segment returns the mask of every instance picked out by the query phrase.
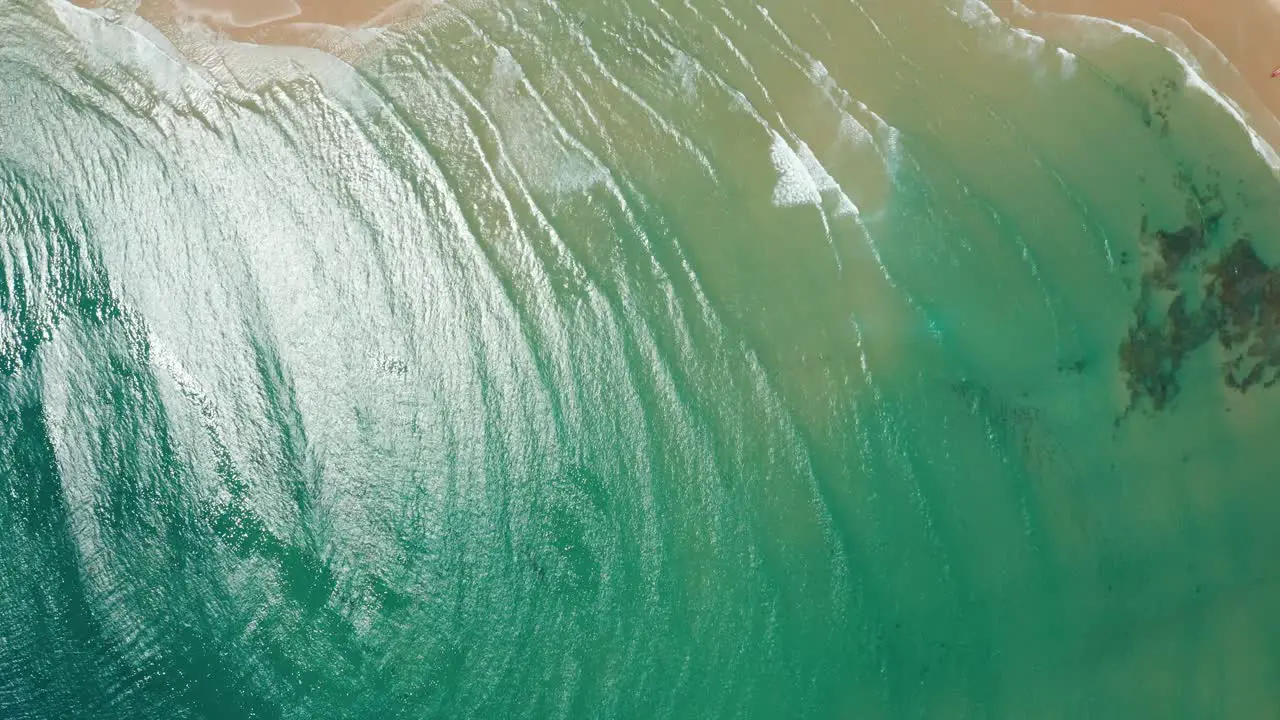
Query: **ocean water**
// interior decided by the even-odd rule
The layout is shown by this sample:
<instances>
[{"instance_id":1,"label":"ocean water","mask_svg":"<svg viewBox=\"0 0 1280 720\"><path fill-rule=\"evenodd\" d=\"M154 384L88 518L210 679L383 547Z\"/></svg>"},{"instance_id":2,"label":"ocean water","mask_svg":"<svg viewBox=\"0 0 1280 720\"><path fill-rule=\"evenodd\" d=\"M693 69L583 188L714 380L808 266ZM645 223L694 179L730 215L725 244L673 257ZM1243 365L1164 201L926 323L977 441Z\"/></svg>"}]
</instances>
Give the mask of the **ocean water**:
<instances>
[{"instance_id":1,"label":"ocean water","mask_svg":"<svg viewBox=\"0 0 1280 720\"><path fill-rule=\"evenodd\" d=\"M139 19L79 10L60 0L0 2L0 716L7 718L1269 718L1280 705L1279 458L1280 194L1274 154L1179 56L1123 26L1079 19L1049 39L1017 31L974 0L482 0L445 5L419 26L386 36L358 59L210 40L181 53Z\"/></svg>"}]
</instances>

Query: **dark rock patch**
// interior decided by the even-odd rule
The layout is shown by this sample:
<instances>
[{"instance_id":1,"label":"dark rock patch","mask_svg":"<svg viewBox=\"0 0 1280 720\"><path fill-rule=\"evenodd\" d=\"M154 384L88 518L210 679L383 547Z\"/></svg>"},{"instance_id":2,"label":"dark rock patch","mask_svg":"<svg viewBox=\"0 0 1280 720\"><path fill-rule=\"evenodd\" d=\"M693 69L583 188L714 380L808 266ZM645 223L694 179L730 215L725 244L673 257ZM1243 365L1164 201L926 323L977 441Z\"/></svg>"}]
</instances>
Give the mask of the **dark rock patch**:
<instances>
[{"instance_id":1,"label":"dark rock patch","mask_svg":"<svg viewBox=\"0 0 1280 720\"><path fill-rule=\"evenodd\" d=\"M1180 391L1179 372L1189 354L1215 340L1222 351L1223 383L1243 394L1256 386L1269 387L1280 381L1280 271L1260 258L1246 233L1224 243L1214 241L1224 226L1225 208L1216 176L1203 186L1194 185L1184 171L1174 181L1189 192L1187 224L1175 230L1149 230L1147 217L1143 219L1141 243L1146 260L1131 328L1118 350L1130 397L1128 413L1146 401L1154 412L1167 408Z\"/></svg>"}]
</instances>

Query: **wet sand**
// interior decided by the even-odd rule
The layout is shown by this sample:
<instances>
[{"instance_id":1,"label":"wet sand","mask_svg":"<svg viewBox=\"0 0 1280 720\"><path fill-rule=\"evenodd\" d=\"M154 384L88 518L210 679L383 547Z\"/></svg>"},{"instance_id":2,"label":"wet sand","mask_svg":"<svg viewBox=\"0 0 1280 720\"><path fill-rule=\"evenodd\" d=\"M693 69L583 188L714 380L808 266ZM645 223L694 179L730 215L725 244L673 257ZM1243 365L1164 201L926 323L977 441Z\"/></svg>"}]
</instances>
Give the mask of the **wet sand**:
<instances>
[{"instance_id":1,"label":"wet sand","mask_svg":"<svg viewBox=\"0 0 1280 720\"><path fill-rule=\"evenodd\" d=\"M207 14L226 25L242 28L256 27L277 22L308 23L321 23L349 27L364 25L395 4L396 0L358 0L354 2L338 0L270 0L264 3L251 0L176 0L172 3L179 11L196 15Z\"/></svg>"},{"instance_id":2,"label":"wet sand","mask_svg":"<svg viewBox=\"0 0 1280 720\"><path fill-rule=\"evenodd\" d=\"M1276 0L1223 0L1216 2L1201 0L1023 0L993 0L990 4L994 10L1015 23L1040 34L1052 34L1064 19L1053 15L1074 14L1106 18L1135 27L1154 39L1194 58L1206 79L1238 104L1252 126L1274 147L1280 147L1280 79L1269 76L1280 64L1280 3Z\"/></svg>"},{"instance_id":3,"label":"wet sand","mask_svg":"<svg viewBox=\"0 0 1280 720\"><path fill-rule=\"evenodd\" d=\"M1274 147L1280 145L1280 78L1269 77L1280 61L1280 0L1084 0L987 0L992 9L1015 24L1047 37L1070 21L1063 15L1084 15L1102 17L1134 26L1158 42L1174 47L1180 54L1195 60L1205 78L1237 103L1251 125ZM71 0L85 7L113 7L124 12L133 9L171 37L181 33L174 32L196 20L235 40L258 43L307 45L333 50L345 47L355 31L391 25L416 19L443 0Z\"/></svg>"},{"instance_id":4,"label":"wet sand","mask_svg":"<svg viewBox=\"0 0 1280 720\"><path fill-rule=\"evenodd\" d=\"M349 37L357 30L390 26L419 17L442 0L71 0L78 5L91 8L111 8L124 12L136 12L172 38L182 26L201 23L235 40L258 43L313 46L333 50L339 47L339 40Z\"/></svg>"}]
</instances>

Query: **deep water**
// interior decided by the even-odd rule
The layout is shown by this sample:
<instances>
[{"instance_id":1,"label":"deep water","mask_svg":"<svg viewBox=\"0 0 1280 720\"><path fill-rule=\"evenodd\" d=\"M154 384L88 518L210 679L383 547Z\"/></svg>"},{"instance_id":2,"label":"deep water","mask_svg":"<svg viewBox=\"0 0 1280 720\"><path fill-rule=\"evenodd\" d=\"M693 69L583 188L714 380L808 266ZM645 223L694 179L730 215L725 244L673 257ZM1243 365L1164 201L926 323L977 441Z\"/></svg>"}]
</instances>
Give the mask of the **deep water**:
<instances>
[{"instance_id":1,"label":"deep water","mask_svg":"<svg viewBox=\"0 0 1280 720\"><path fill-rule=\"evenodd\" d=\"M0 718L1006 718L1263 717L1280 705L1280 585L1273 553L1280 545L1280 394L1280 184L1258 142L1170 51L1112 26L1081 21L1061 37L1037 39L994 19L982 5L911 0L486 0L447 6L355 59L216 41L181 53L140 20L79 10L60 0L0 2Z\"/></svg>"}]
</instances>

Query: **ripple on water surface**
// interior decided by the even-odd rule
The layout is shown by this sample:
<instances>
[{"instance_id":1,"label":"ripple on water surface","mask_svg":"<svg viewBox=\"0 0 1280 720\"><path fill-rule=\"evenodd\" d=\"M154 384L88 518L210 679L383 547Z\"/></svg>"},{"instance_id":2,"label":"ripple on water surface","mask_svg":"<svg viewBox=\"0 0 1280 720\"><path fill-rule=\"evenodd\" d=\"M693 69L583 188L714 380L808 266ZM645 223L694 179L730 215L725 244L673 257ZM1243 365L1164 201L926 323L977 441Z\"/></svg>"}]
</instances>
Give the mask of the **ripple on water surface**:
<instances>
[{"instance_id":1,"label":"ripple on water surface","mask_svg":"<svg viewBox=\"0 0 1280 720\"><path fill-rule=\"evenodd\" d=\"M445 4L419 25L399 27L352 65L318 51L165 40L138 19L23 0L0 7L0 414L0 714L9 717L1015 717L1252 716L1277 703L1274 548L1277 321L1276 179L1264 146L1177 55L1113 24L1079 21L1048 38L1009 26L977 2L531 2Z\"/></svg>"}]
</instances>

